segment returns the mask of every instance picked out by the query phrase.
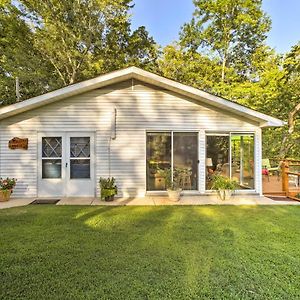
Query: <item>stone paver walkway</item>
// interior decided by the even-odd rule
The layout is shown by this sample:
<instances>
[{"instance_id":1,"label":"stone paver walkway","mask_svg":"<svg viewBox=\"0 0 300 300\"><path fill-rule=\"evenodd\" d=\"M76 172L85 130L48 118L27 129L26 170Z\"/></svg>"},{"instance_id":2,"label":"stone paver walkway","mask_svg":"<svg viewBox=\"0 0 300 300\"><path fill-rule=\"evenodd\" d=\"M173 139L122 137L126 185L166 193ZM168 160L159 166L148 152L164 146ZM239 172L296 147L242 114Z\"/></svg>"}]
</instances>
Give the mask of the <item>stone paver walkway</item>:
<instances>
[{"instance_id":1,"label":"stone paver walkway","mask_svg":"<svg viewBox=\"0 0 300 300\"><path fill-rule=\"evenodd\" d=\"M149 206L170 205L300 205L300 202L296 201L276 201L266 197L255 195L234 195L230 200L222 201L215 195L188 196L186 195L181 198L179 202L173 202L168 199L168 197L156 196L150 196L139 198L135 197L129 198L117 198L112 202L108 202L102 201L98 198L62 198L56 205L93 205L116 206L135 206L139 205L141 206L145 205ZM37 198L26 198L14 199L14 198L7 202L0 202L0 209L21 206L26 206Z\"/></svg>"}]
</instances>

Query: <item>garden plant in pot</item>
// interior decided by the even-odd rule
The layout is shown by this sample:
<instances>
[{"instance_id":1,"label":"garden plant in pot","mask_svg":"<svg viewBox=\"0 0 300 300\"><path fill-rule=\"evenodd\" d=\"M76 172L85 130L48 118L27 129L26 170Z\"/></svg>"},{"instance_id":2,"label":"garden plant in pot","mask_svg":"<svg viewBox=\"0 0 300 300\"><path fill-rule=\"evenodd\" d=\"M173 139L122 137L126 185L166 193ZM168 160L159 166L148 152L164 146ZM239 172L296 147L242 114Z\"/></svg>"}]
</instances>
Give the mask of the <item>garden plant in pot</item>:
<instances>
[{"instance_id":1,"label":"garden plant in pot","mask_svg":"<svg viewBox=\"0 0 300 300\"><path fill-rule=\"evenodd\" d=\"M231 197L233 192L237 189L238 185L238 184L235 180L231 179L228 177L220 175L214 175L212 179L212 190L217 190L219 197L222 201L229 200Z\"/></svg>"},{"instance_id":2,"label":"garden plant in pot","mask_svg":"<svg viewBox=\"0 0 300 300\"><path fill-rule=\"evenodd\" d=\"M113 201L114 199L114 197L117 193L117 187L115 183L115 178L113 177L109 177L107 178L100 178L99 182L100 184L101 196L101 200L109 201Z\"/></svg>"},{"instance_id":3,"label":"garden plant in pot","mask_svg":"<svg viewBox=\"0 0 300 300\"><path fill-rule=\"evenodd\" d=\"M8 178L0 178L0 201L7 201L9 200L17 181L15 178L10 178L6 177Z\"/></svg>"},{"instance_id":4,"label":"garden plant in pot","mask_svg":"<svg viewBox=\"0 0 300 300\"><path fill-rule=\"evenodd\" d=\"M172 173L171 169L159 169L158 172L160 176L164 178L165 184L169 198L171 201L175 201L176 202L180 200L180 198L182 190L181 184L182 180L181 179L182 175L182 171L179 169L174 169L173 176L173 181L172 178Z\"/></svg>"}]
</instances>

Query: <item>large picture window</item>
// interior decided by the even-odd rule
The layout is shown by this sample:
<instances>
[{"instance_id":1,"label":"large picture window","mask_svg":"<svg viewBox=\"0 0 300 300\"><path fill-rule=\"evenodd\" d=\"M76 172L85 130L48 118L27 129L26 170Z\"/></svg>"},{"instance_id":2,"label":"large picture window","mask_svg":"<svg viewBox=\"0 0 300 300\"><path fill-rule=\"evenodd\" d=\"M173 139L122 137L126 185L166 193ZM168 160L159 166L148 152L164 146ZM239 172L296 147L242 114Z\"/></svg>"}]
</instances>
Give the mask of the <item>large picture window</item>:
<instances>
[{"instance_id":1,"label":"large picture window","mask_svg":"<svg viewBox=\"0 0 300 300\"><path fill-rule=\"evenodd\" d=\"M197 190L198 172L198 133L194 132L147 132L147 191L161 191L166 189L164 178L162 178L160 170L171 169L173 174L177 172L173 171L180 171L181 175L181 187L185 190Z\"/></svg>"},{"instance_id":2,"label":"large picture window","mask_svg":"<svg viewBox=\"0 0 300 300\"><path fill-rule=\"evenodd\" d=\"M239 185L239 189L255 189L254 162L254 134L242 133L244 134L236 133L225 133L223 134L208 134L206 137L206 189L210 191L212 183L213 175L218 174L229 177L236 180Z\"/></svg>"}]
</instances>

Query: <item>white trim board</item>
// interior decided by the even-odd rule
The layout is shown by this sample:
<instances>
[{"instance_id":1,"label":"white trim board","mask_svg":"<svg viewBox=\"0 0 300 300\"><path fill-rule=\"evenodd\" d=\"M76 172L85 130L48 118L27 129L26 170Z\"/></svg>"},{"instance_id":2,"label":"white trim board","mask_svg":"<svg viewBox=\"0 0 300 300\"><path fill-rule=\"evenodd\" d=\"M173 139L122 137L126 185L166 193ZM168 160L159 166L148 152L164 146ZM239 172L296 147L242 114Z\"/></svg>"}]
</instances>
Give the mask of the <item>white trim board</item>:
<instances>
[{"instance_id":1,"label":"white trim board","mask_svg":"<svg viewBox=\"0 0 300 300\"><path fill-rule=\"evenodd\" d=\"M71 85L42 95L17 103L4 107L0 109L0 120L10 117L29 110L34 109L59 100L86 92L97 88L101 88L130 79L136 79L149 84L169 90L203 103L246 118L258 123L260 127L278 127L282 126L286 123L278 119L251 109L233 102L200 90L163 77L136 67L128 67L128 68L108 73L95 78Z\"/></svg>"}]
</instances>

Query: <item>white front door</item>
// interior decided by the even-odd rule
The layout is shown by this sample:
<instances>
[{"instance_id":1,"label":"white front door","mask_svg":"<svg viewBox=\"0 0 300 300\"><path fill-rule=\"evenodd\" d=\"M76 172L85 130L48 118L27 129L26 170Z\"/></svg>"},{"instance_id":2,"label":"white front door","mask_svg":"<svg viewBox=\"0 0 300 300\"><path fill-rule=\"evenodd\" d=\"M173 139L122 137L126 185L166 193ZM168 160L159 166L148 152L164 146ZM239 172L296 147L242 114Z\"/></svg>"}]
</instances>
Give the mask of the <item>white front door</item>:
<instances>
[{"instance_id":1,"label":"white front door","mask_svg":"<svg viewBox=\"0 0 300 300\"><path fill-rule=\"evenodd\" d=\"M49 134L39 133L39 137L38 189L38 197L91 197L95 196L95 176L94 153L94 134L83 132L62 132L64 133Z\"/></svg>"},{"instance_id":2,"label":"white front door","mask_svg":"<svg viewBox=\"0 0 300 300\"><path fill-rule=\"evenodd\" d=\"M65 165L66 171L66 195L74 197L83 196L95 196L94 177L94 138L94 134L80 133L66 133L66 161Z\"/></svg>"}]
</instances>

